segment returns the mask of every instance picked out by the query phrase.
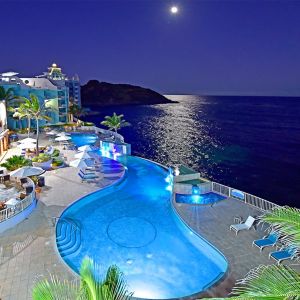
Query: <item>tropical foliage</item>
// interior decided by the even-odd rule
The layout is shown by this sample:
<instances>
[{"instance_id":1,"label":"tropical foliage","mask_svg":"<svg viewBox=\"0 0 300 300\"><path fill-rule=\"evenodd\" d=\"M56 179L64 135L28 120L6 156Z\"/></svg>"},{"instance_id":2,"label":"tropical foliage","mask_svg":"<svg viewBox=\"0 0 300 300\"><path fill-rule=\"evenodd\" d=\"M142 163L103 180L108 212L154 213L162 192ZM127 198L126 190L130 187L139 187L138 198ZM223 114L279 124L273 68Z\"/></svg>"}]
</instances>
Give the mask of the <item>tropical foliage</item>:
<instances>
[{"instance_id":1,"label":"tropical foliage","mask_svg":"<svg viewBox=\"0 0 300 300\"><path fill-rule=\"evenodd\" d=\"M0 86L0 99L1 101L5 101L6 106L8 106L16 99L14 95L13 89L11 88L10 88L6 90L5 90L3 86Z\"/></svg>"},{"instance_id":2,"label":"tropical foliage","mask_svg":"<svg viewBox=\"0 0 300 300\"><path fill-rule=\"evenodd\" d=\"M73 121L73 116L77 118L77 119L81 117L86 115L87 114L87 110L85 108L81 107L78 105L74 103L70 105L69 109L69 113L71 116L71 121Z\"/></svg>"},{"instance_id":3,"label":"tropical foliage","mask_svg":"<svg viewBox=\"0 0 300 300\"><path fill-rule=\"evenodd\" d=\"M27 118L28 130L27 128L28 136L29 137L30 137L31 123L32 114L30 110L31 105L30 104L30 100L25 98L24 102L20 104L17 108L10 107L9 110L9 111L13 112L13 117L16 118L20 119ZM24 98L20 98L18 99L22 99Z\"/></svg>"},{"instance_id":4,"label":"tropical foliage","mask_svg":"<svg viewBox=\"0 0 300 300\"><path fill-rule=\"evenodd\" d=\"M278 232L283 236L283 240L287 243L292 244L295 246L300 248L300 209L296 208L284 207L279 207L265 213L261 218L261 220L271 224L272 230Z\"/></svg>"},{"instance_id":5,"label":"tropical foliage","mask_svg":"<svg viewBox=\"0 0 300 300\"><path fill-rule=\"evenodd\" d=\"M52 119L48 116L47 115L47 111L51 110L47 108L46 109L45 104L41 106L39 100L36 95L31 94L29 98L21 97L21 99L25 102L19 106L22 106L22 110L21 112L30 119L34 119L36 123L36 129L37 133L36 142L36 152L38 155L39 151L39 121L42 120L50 121ZM18 108L17 110L16 114L17 112L18 114Z\"/></svg>"},{"instance_id":6,"label":"tropical foliage","mask_svg":"<svg viewBox=\"0 0 300 300\"><path fill-rule=\"evenodd\" d=\"M131 126L130 125L130 123L129 123L124 120L123 121L124 114L118 115L114 112L112 116L105 116L105 120L101 122L102 125L107 126L110 130L114 130L116 132L122 128L123 127Z\"/></svg>"},{"instance_id":7,"label":"tropical foliage","mask_svg":"<svg viewBox=\"0 0 300 300\"><path fill-rule=\"evenodd\" d=\"M280 266L274 265L268 266L261 266L250 271L247 275L245 279L238 281L237 286L233 288L232 295L229 299L232 300L238 299L249 300L293 300L300 299L300 275L294 270L289 267L282 265ZM226 299L224 298L212 298L215 299Z\"/></svg>"},{"instance_id":8,"label":"tropical foliage","mask_svg":"<svg viewBox=\"0 0 300 300\"><path fill-rule=\"evenodd\" d=\"M6 162L1 164L1 166L6 168L8 171L12 171L22 167L25 166L29 166L31 165L31 161L30 160L23 157L24 156L19 156L15 155L6 160Z\"/></svg>"},{"instance_id":9,"label":"tropical foliage","mask_svg":"<svg viewBox=\"0 0 300 300\"><path fill-rule=\"evenodd\" d=\"M40 154L36 156L32 159L32 163L33 162L41 163L49 161L51 158L51 156L49 155L44 153L40 153Z\"/></svg>"},{"instance_id":10,"label":"tropical foliage","mask_svg":"<svg viewBox=\"0 0 300 300\"><path fill-rule=\"evenodd\" d=\"M132 295L133 294L128 292L127 287L122 274L116 266L111 266L108 270L104 278L100 278L101 271L100 266L95 263L89 258L85 258L82 263L80 270L80 283L73 281L70 282L65 280L61 282L56 276L51 276L50 279L44 279L40 281L34 286L33 293L33 300L73 300L77 299L84 300L129 300Z\"/></svg>"}]
</instances>

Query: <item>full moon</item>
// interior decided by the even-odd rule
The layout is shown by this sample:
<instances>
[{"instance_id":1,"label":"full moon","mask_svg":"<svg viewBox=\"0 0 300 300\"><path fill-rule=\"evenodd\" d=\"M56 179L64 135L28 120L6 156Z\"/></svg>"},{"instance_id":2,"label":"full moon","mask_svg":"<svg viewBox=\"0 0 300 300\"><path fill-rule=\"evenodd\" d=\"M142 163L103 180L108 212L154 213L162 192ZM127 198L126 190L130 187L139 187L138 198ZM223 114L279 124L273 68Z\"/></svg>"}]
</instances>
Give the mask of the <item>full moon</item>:
<instances>
[{"instance_id":1,"label":"full moon","mask_svg":"<svg viewBox=\"0 0 300 300\"><path fill-rule=\"evenodd\" d=\"M178 7L174 6L173 5L170 9L171 13L174 14L178 13Z\"/></svg>"}]
</instances>

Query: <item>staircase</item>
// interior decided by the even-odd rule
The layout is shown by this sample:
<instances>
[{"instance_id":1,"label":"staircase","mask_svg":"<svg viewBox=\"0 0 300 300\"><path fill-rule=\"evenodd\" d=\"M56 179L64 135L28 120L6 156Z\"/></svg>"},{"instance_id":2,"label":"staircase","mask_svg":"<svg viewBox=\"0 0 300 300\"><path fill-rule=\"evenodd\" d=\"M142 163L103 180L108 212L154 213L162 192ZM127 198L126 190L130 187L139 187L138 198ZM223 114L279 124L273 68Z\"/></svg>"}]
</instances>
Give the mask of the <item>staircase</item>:
<instances>
[{"instance_id":1,"label":"staircase","mask_svg":"<svg viewBox=\"0 0 300 300\"><path fill-rule=\"evenodd\" d=\"M80 249L81 245L81 230L80 223L70 218L62 218L58 220L56 227L56 239L58 250L59 251L61 256L63 257L67 256L76 255Z\"/></svg>"}]
</instances>

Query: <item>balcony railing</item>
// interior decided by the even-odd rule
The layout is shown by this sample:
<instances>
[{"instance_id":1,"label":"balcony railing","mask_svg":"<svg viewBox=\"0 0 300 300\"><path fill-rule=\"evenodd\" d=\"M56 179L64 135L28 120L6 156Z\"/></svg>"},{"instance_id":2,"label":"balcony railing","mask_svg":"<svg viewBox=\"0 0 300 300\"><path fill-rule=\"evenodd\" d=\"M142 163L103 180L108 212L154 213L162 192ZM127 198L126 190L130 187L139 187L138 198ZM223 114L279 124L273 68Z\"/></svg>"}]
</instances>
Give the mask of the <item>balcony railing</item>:
<instances>
[{"instance_id":1,"label":"balcony railing","mask_svg":"<svg viewBox=\"0 0 300 300\"><path fill-rule=\"evenodd\" d=\"M22 200L21 200L12 208L7 208L0 211L0 223L9 219L25 210L28 207L35 201L36 201L35 192L35 186L33 182L33 181L28 178L28 179L31 183L33 187L33 191L29 194Z\"/></svg>"},{"instance_id":2,"label":"balcony railing","mask_svg":"<svg viewBox=\"0 0 300 300\"><path fill-rule=\"evenodd\" d=\"M247 204L255 207L259 209L259 210L266 211L271 210L280 206L276 204L264 199L245 192L232 188L228 186L224 185L214 182L212 182L212 191L216 192L225 196L237 199Z\"/></svg>"}]
</instances>

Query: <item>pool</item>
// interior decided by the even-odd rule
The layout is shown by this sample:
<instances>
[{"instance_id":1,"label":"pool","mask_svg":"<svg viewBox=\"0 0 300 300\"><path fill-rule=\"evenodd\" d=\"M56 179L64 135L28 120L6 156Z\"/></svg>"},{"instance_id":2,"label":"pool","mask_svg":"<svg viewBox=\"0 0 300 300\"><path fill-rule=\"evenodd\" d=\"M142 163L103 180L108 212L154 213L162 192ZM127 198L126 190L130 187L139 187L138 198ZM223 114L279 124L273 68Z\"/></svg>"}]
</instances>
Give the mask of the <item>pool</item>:
<instances>
[{"instance_id":1,"label":"pool","mask_svg":"<svg viewBox=\"0 0 300 300\"><path fill-rule=\"evenodd\" d=\"M71 138L74 144L78 147L85 145L91 145L95 144L98 138L99 137L95 134L90 133L72 133L71 136Z\"/></svg>"},{"instance_id":2,"label":"pool","mask_svg":"<svg viewBox=\"0 0 300 300\"><path fill-rule=\"evenodd\" d=\"M213 192L209 192L201 195L192 195L180 194L176 194L176 199L175 199L177 203L196 204L208 205L210 204L211 205L219 201L226 199L226 197L219 194Z\"/></svg>"},{"instance_id":3,"label":"pool","mask_svg":"<svg viewBox=\"0 0 300 300\"><path fill-rule=\"evenodd\" d=\"M127 281L129 290L134 292L134 297L157 299L177 298L194 294L205 290L224 275L228 266L226 259L219 251L202 238L191 231L179 218L171 205L170 196L165 179L167 172L163 168L152 162L132 156L124 156L118 159L127 169L124 179L116 184L87 196L76 202L64 211L56 227L58 251L66 263L77 273L83 258L88 255L103 267L103 273L111 264L116 264L123 272ZM81 232L72 236L73 242L65 243L63 237L68 223L63 220L71 220Z\"/></svg>"}]
</instances>

